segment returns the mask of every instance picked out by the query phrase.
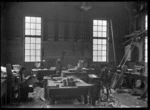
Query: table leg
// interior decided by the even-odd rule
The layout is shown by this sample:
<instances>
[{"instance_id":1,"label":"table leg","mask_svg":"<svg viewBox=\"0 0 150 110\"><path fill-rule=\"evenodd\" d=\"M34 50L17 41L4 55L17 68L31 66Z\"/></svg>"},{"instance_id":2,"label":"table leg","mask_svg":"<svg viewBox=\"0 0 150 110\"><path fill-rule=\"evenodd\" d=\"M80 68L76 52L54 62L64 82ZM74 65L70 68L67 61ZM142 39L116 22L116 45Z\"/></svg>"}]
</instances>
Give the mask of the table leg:
<instances>
[{"instance_id":1,"label":"table leg","mask_svg":"<svg viewBox=\"0 0 150 110\"><path fill-rule=\"evenodd\" d=\"M49 99L49 104L51 105L55 105L55 97L54 96L50 96Z\"/></svg>"},{"instance_id":2,"label":"table leg","mask_svg":"<svg viewBox=\"0 0 150 110\"><path fill-rule=\"evenodd\" d=\"M44 98L47 99L47 91L46 87L47 83L46 85L47 80L45 78L44 81Z\"/></svg>"},{"instance_id":3,"label":"table leg","mask_svg":"<svg viewBox=\"0 0 150 110\"><path fill-rule=\"evenodd\" d=\"M93 86L90 88L89 97L89 102L91 105L95 105L96 98L95 97L95 88L94 90L95 86Z\"/></svg>"},{"instance_id":4,"label":"table leg","mask_svg":"<svg viewBox=\"0 0 150 110\"><path fill-rule=\"evenodd\" d=\"M54 100L55 97L54 96L50 94L49 90L47 88L47 91L48 95L47 93L49 103L50 105L54 105L55 103L55 98Z\"/></svg>"},{"instance_id":5,"label":"table leg","mask_svg":"<svg viewBox=\"0 0 150 110\"><path fill-rule=\"evenodd\" d=\"M5 100L5 104L7 104L7 93L4 95L6 95Z\"/></svg>"},{"instance_id":6,"label":"table leg","mask_svg":"<svg viewBox=\"0 0 150 110\"><path fill-rule=\"evenodd\" d=\"M84 104L87 104L87 95L84 95Z\"/></svg>"}]
</instances>

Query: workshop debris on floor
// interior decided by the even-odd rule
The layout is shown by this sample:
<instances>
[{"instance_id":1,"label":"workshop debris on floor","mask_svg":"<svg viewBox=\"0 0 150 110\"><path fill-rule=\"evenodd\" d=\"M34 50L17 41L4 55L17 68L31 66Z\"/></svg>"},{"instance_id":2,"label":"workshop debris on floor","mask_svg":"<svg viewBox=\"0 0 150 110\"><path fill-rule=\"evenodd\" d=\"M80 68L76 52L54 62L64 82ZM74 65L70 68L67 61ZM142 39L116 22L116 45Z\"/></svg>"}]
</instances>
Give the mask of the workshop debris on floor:
<instances>
[{"instance_id":1,"label":"workshop debris on floor","mask_svg":"<svg viewBox=\"0 0 150 110\"><path fill-rule=\"evenodd\" d=\"M34 92L30 93L29 94L29 100L22 102L19 105L14 103L7 106L7 108L144 108L142 107L146 108L148 104L146 99L144 100L138 100L138 97L140 96L135 96L131 95L130 90L127 90L127 89L120 91L122 90L112 90L112 93L107 101L106 100L104 101L100 100L96 101L96 102L95 106L89 105L88 104L86 105L81 102L83 101L79 102L79 101L75 99L63 100L58 100L55 105L49 105L49 102L45 100L44 95L44 88L38 86L34 88Z\"/></svg>"}]
</instances>

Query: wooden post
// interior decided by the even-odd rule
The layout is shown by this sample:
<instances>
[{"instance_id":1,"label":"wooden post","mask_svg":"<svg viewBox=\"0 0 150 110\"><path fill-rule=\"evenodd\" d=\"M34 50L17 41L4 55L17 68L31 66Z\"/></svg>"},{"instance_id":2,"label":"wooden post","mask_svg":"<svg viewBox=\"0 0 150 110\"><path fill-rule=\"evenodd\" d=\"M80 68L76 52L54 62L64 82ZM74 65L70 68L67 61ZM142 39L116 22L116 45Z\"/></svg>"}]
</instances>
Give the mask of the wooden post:
<instances>
[{"instance_id":1,"label":"wooden post","mask_svg":"<svg viewBox=\"0 0 150 110\"><path fill-rule=\"evenodd\" d=\"M116 60L115 47L114 42L113 29L112 24L112 20L110 20L111 28L111 33L113 46L113 50L114 56L115 64L116 66Z\"/></svg>"}]
</instances>

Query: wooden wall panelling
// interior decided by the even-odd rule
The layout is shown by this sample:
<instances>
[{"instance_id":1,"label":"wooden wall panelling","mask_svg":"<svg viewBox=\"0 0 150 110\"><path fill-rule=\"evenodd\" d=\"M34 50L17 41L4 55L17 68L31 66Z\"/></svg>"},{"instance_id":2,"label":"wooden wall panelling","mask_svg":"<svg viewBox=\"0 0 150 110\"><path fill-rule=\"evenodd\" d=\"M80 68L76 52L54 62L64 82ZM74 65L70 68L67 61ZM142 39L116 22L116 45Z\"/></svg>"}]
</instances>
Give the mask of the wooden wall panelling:
<instances>
[{"instance_id":1,"label":"wooden wall panelling","mask_svg":"<svg viewBox=\"0 0 150 110\"><path fill-rule=\"evenodd\" d=\"M54 26L55 24L54 33L54 41L58 41L59 40L58 35L58 24L59 24L57 19L55 20L54 21Z\"/></svg>"},{"instance_id":2,"label":"wooden wall panelling","mask_svg":"<svg viewBox=\"0 0 150 110\"><path fill-rule=\"evenodd\" d=\"M87 24L86 21L83 25L83 40L86 41L86 37L87 29Z\"/></svg>"},{"instance_id":3,"label":"wooden wall panelling","mask_svg":"<svg viewBox=\"0 0 150 110\"><path fill-rule=\"evenodd\" d=\"M54 40L54 36L55 32L54 34L55 26L53 21L48 21L47 24L48 28L47 26L47 31L48 35L46 36L48 36L48 40Z\"/></svg>"},{"instance_id":4,"label":"wooden wall panelling","mask_svg":"<svg viewBox=\"0 0 150 110\"><path fill-rule=\"evenodd\" d=\"M85 31L84 27L84 23L82 22L80 26L81 26L80 34L80 38L83 42L84 40Z\"/></svg>"},{"instance_id":5,"label":"wooden wall panelling","mask_svg":"<svg viewBox=\"0 0 150 110\"><path fill-rule=\"evenodd\" d=\"M48 21L45 19L43 19L43 39L44 41L48 40Z\"/></svg>"},{"instance_id":6,"label":"wooden wall panelling","mask_svg":"<svg viewBox=\"0 0 150 110\"><path fill-rule=\"evenodd\" d=\"M74 41L77 41L78 39L78 24L75 20L74 29L75 33L74 34Z\"/></svg>"},{"instance_id":7,"label":"wooden wall panelling","mask_svg":"<svg viewBox=\"0 0 150 110\"><path fill-rule=\"evenodd\" d=\"M67 41L68 39L68 28L69 28L67 23L68 22L64 21L64 40Z\"/></svg>"},{"instance_id":8,"label":"wooden wall panelling","mask_svg":"<svg viewBox=\"0 0 150 110\"><path fill-rule=\"evenodd\" d=\"M64 40L65 27L65 23L62 21L60 22L58 22L58 40Z\"/></svg>"},{"instance_id":9,"label":"wooden wall panelling","mask_svg":"<svg viewBox=\"0 0 150 110\"><path fill-rule=\"evenodd\" d=\"M75 23L71 22L69 24L69 39L71 42L74 38L74 24Z\"/></svg>"}]
</instances>

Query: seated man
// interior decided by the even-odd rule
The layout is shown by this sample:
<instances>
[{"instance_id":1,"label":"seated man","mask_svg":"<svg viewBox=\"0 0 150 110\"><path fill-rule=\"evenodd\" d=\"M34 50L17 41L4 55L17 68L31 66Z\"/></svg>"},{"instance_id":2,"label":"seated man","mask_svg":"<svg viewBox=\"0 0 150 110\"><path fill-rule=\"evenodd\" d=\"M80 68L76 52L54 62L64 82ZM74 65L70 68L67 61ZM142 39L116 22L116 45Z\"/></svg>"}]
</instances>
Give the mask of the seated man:
<instances>
[{"instance_id":1,"label":"seated man","mask_svg":"<svg viewBox=\"0 0 150 110\"><path fill-rule=\"evenodd\" d=\"M30 75L26 76L25 73L26 68L25 67L21 67L20 71L19 72L21 79L21 83L23 87L25 87L35 83L38 82L38 81L35 76L28 76Z\"/></svg>"},{"instance_id":2,"label":"seated man","mask_svg":"<svg viewBox=\"0 0 150 110\"><path fill-rule=\"evenodd\" d=\"M56 62L56 74L51 75L51 77L60 77L61 75L61 71L62 67L60 59L59 58Z\"/></svg>"},{"instance_id":3,"label":"seated man","mask_svg":"<svg viewBox=\"0 0 150 110\"><path fill-rule=\"evenodd\" d=\"M36 81L37 83L37 81L36 77L32 76L25 76L25 70L26 68L25 67L21 67L20 72L19 70L20 78L20 91L21 99L25 99L24 100L28 98L28 92L33 92L33 86L30 85L33 85Z\"/></svg>"}]
</instances>

